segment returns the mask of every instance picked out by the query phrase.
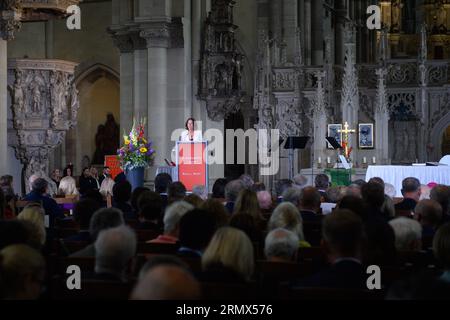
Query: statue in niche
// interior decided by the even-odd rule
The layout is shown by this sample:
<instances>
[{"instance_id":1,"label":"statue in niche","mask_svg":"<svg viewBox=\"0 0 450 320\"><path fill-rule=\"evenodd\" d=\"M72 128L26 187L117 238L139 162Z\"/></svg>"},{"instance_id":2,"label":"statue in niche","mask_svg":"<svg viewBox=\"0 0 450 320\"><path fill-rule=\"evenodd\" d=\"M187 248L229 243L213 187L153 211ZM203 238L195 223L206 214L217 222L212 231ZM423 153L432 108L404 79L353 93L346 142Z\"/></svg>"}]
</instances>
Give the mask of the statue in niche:
<instances>
[{"instance_id":1,"label":"statue in niche","mask_svg":"<svg viewBox=\"0 0 450 320\"><path fill-rule=\"evenodd\" d=\"M97 131L95 138L96 149L93 158L93 163L96 164L102 164L104 161L104 155L105 157L104 150L104 144L106 136L105 135L105 126L103 125L99 125Z\"/></svg>"},{"instance_id":2,"label":"statue in niche","mask_svg":"<svg viewBox=\"0 0 450 320\"><path fill-rule=\"evenodd\" d=\"M74 83L71 88L70 101L70 113L71 119L72 121L76 121L79 107L78 93L79 93Z\"/></svg>"},{"instance_id":3,"label":"statue in niche","mask_svg":"<svg viewBox=\"0 0 450 320\"><path fill-rule=\"evenodd\" d=\"M31 113L35 114L39 114L41 111L41 105L40 107L41 101L41 94L39 84L35 79L32 85L32 89L31 106Z\"/></svg>"},{"instance_id":4,"label":"statue in niche","mask_svg":"<svg viewBox=\"0 0 450 320\"><path fill-rule=\"evenodd\" d=\"M216 67L216 72L215 87L217 91L217 95L226 95L228 91L228 79L227 68L225 64L220 65Z\"/></svg>"},{"instance_id":5,"label":"statue in niche","mask_svg":"<svg viewBox=\"0 0 450 320\"><path fill-rule=\"evenodd\" d=\"M13 98L13 104L14 112L18 115L22 114L24 111L24 91L23 91L21 75L19 72L16 77L16 80L13 86L9 86L12 92Z\"/></svg>"},{"instance_id":6,"label":"statue in niche","mask_svg":"<svg viewBox=\"0 0 450 320\"><path fill-rule=\"evenodd\" d=\"M116 122L114 116L111 114L107 114L107 119L104 125L99 125L97 131L95 138L96 148L93 158L92 163L97 164L104 164L104 157L107 155L116 155L119 148L120 138L120 133L119 126Z\"/></svg>"}]
</instances>

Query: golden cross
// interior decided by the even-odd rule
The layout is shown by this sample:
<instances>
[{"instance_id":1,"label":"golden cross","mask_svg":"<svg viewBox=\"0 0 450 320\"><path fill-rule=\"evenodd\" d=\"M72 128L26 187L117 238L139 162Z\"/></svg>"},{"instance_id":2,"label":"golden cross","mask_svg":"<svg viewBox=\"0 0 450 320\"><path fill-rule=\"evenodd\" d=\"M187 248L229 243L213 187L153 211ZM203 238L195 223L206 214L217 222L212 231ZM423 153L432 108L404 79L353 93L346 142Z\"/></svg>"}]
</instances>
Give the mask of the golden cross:
<instances>
[{"instance_id":1,"label":"golden cross","mask_svg":"<svg viewBox=\"0 0 450 320\"><path fill-rule=\"evenodd\" d=\"M338 133L343 133L343 137L342 142L345 142L345 155L347 158L348 154L348 151L349 147L348 142L349 134L356 133L356 130L354 129L349 129L349 125L348 122L345 122L344 126L344 130L338 130Z\"/></svg>"}]
</instances>

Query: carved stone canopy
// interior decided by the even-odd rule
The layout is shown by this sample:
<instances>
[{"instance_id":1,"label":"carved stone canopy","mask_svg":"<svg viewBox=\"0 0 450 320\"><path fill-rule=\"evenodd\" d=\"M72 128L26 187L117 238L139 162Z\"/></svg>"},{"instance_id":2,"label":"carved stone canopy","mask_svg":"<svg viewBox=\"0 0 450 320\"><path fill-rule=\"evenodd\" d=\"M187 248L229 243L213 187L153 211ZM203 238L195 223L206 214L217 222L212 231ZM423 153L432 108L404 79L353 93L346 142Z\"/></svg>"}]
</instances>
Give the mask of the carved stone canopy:
<instances>
[{"instance_id":1,"label":"carved stone canopy","mask_svg":"<svg viewBox=\"0 0 450 320\"><path fill-rule=\"evenodd\" d=\"M8 85L11 101L8 116L8 144L15 149L17 157L26 168L26 178L37 172L47 172L48 157L51 151L63 142L66 132L77 124L77 115L79 107L78 92L74 83L74 75L76 64L72 62L59 60L13 59L8 61Z\"/></svg>"},{"instance_id":2,"label":"carved stone canopy","mask_svg":"<svg viewBox=\"0 0 450 320\"><path fill-rule=\"evenodd\" d=\"M78 0L20 0L20 5L22 12L22 21L42 21L49 20L55 18L63 17L67 16L67 8L72 5L77 5L82 1Z\"/></svg>"}]
</instances>

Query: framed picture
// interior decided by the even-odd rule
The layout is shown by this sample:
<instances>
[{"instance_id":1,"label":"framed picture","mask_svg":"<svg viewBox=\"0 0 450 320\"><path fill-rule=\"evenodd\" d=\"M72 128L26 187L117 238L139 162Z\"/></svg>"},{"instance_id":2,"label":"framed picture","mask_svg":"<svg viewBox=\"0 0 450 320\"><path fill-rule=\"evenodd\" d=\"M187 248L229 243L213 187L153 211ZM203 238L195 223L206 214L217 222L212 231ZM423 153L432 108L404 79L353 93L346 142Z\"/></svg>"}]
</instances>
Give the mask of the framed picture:
<instances>
[{"instance_id":1,"label":"framed picture","mask_svg":"<svg viewBox=\"0 0 450 320\"><path fill-rule=\"evenodd\" d=\"M373 123L361 123L360 125L359 123L358 134L359 148L362 149L373 149L374 147L374 127Z\"/></svg>"},{"instance_id":2,"label":"framed picture","mask_svg":"<svg viewBox=\"0 0 450 320\"><path fill-rule=\"evenodd\" d=\"M328 128L327 135L328 137L332 137L336 139L336 141L340 144L342 144L342 133L338 131L341 130L342 130L342 124L328 124ZM333 149L333 148L327 141L327 148L329 149Z\"/></svg>"}]
</instances>

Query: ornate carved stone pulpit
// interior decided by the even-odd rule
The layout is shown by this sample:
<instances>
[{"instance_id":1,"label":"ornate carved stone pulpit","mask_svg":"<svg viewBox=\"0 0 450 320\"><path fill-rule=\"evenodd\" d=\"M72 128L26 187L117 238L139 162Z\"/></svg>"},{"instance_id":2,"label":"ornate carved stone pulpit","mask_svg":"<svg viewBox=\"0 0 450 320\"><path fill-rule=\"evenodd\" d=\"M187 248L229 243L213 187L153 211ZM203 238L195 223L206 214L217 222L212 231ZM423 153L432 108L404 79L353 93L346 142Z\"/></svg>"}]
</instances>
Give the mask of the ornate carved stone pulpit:
<instances>
[{"instance_id":1,"label":"ornate carved stone pulpit","mask_svg":"<svg viewBox=\"0 0 450 320\"><path fill-rule=\"evenodd\" d=\"M74 72L77 64L69 61L55 60L13 59L8 61L8 87L10 95L10 100L8 114L8 145L14 148L17 157L24 166L24 178L28 179L33 173L41 173L41 175L48 175L48 158L53 149L60 145L64 140L67 131L77 123L77 114L79 107L78 92L74 83Z\"/></svg>"}]
</instances>

